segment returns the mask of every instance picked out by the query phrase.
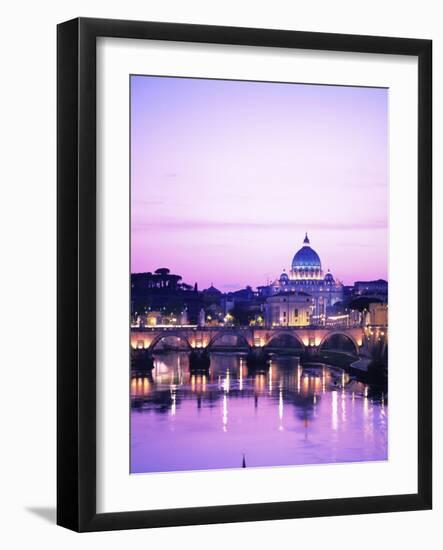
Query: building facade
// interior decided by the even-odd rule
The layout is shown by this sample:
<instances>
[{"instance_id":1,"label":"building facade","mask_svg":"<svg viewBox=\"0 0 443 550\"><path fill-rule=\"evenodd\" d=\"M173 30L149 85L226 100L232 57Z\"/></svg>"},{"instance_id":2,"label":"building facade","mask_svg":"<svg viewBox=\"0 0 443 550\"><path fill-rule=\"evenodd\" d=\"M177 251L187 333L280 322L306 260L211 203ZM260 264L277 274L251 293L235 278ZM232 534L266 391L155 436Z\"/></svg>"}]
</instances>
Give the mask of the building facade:
<instances>
[{"instance_id":1,"label":"building facade","mask_svg":"<svg viewBox=\"0 0 443 550\"><path fill-rule=\"evenodd\" d=\"M311 318L314 308L314 300L310 295L304 292L291 290L292 291L281 291L267 298L265 306L265 322L267 326L309 326L311 323Z\"/></svg>"},{"instance_id":2,"label":"building facade","mask_svg":"<svg viewBox=\"0 0 443 550\"><path fill-rule=\"evenodd\" d=\"M388 305L385 303L371 303L369 306L369 316L371 325L384 326L388 326Z\"/></svg>"},{"instance_id":3,"label":"building facade","mask_svg":"<svg viewBox=\"0 0 443 550\"><path fill-rule=\"evenodd\" d=\"M269 296L265 301L272 303L274 296L289 293L306 293L312 300L310 318L310 324L317 325L324 325L325 323L327 308L338 302L343 300L343 285L340 281L336 280L329 270L324 274L320 258L316 251L310 245L310 241L306 233L302 246L293 257L291 267L288 273L284 270L278 279L275 280L266 291Z\"/></svg>"},{"instance_id":4,"label":"building facade","mask_svg":"<svg viewBox=\"0 0 443 550\"><path fill-rule=\"evenodd\" d=\"M383 279L380 279L372 281L355 281L353 289L355 295L364 295L379 296L387 299L388 289L388 282Z\"/></svg>"}]
</instances>

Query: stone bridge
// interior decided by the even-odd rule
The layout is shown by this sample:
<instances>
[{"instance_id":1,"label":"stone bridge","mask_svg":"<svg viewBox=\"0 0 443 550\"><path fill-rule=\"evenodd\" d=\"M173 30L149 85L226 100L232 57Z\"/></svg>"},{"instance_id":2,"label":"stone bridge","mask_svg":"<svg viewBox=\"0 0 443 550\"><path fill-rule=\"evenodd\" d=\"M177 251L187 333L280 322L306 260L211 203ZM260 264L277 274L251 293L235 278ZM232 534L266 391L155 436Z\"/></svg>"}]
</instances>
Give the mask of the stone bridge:
<instances>
[{"instance_id":1,"label":"stone bridge","mask_svg":"<svg viewBox=\"0 0 443 550\"><path fill-rule=\"evenodd\" d=\"M228 347L239 348L263 348L270 349L278 347L283 338L287 347L297 348L304 352L306 349L317 350L324 348L332 349L331 340L332 336L341 335L353 346L355 353L359 354L364 342L366 328L360 327L344 328L314 327L274 327L270 328L258 327L219 327L169 326L167 327L155 327L131 328L131 348L136 349L142 349L153 351L158 344L167 337L174 337L182 341L189 350L201 348L209 350L221 345L222 338L226 336L236 336L236 344Z\"/></svg>"}]
</instances>

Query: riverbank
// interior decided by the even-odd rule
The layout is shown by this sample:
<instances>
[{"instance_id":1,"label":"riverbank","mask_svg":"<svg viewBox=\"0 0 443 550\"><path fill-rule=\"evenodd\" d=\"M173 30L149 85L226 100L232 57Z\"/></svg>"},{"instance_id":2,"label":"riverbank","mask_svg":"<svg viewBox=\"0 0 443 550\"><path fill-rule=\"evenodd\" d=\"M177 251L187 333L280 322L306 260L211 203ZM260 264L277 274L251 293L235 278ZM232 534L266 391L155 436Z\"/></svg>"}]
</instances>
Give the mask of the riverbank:
<instances>
[{"instance_id":1,"label":"riverbank","mask_svg":"<svg viewBox=\"0 0 443 550\"><path fill-rule=\"evenodd\" d=\"M362 358L356 359L355 356L349 355L340 352L327 351L318 353L313 356L304 355L301 359L302 364L305 362L317 362L324 363L331 366L341 368L353 377L362 382L387 390L387 378L382 371L378 372L370 368L371 362L370 358Z\"/></svg>"}]
</instances>

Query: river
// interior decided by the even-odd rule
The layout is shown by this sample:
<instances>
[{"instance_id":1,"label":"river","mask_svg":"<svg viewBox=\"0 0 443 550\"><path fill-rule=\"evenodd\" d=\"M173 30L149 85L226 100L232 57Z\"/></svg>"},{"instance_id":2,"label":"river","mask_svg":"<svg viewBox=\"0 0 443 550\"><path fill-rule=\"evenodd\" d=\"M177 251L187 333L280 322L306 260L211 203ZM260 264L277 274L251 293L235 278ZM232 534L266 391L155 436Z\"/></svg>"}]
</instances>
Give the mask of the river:
<instances>
[{"instance_id":1,"label":"river","mask_svg":"<svg viewBox=\"0 0 443 550\"><path fill-rule=\"evenodd\" d=\"M131 378L131 473L276 466L386 460L388 451L387 428L387 396L374 392L367 385L352 379L341 369L324 365L299 365L297 357L273 356L269 368L261 372L247 370L245 355L234 353L211 353L211 364L208 374L190 374L188 354L184 352L171 352L155 355L152 375Z\"/></svg>"}]
</instances>

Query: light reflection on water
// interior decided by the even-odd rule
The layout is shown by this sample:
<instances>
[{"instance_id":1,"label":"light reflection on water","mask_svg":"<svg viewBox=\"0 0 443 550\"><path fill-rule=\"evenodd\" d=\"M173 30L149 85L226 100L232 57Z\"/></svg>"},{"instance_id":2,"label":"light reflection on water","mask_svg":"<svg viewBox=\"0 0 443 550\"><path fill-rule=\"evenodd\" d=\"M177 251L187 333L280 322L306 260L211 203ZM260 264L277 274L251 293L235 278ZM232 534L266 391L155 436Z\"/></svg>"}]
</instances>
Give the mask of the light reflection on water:
<instances>
[{"instance_id":1,"label":"light reflection on water","mask_svg":"<svg viewBox=\"0 0 443 550\"><path fill-rule=\"evenodd\" d=\"M387 396L373 394L367 386L354 380L341 370L320 365L300 367L297 358L274 356L267 372L248 371L243 355L217 353L211 355L211 365L208 374L190 374L188 354L172 352L156 356L154 369L149 377L131 378L131 469L132 473L241 467L244 453L247 467L327 463L354 461L383 460L387 458Z\"/></svg>"}]
</instances>

